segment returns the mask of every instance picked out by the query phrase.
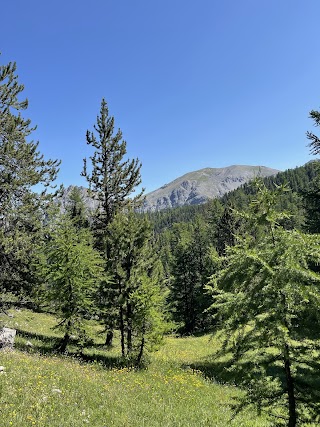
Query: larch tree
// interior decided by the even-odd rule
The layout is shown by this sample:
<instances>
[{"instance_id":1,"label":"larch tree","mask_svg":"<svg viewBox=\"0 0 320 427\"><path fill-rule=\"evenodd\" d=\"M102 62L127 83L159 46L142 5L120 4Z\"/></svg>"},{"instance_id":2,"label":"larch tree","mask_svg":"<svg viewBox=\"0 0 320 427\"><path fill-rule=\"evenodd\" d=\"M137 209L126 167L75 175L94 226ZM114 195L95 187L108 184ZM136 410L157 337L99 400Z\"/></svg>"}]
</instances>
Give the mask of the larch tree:
<instances>
[{"instance_id":1,"label":"larch tree","mask_svg":"<svg viewBox=\"0 0 320 427\"><path fill-rule=\"evenodd\" d=\"M37 267L38 273L43 282L41 292L46 301L60 320L57 326L64 334L58 348L62 352L66 351L72 333L80 338L84 336L83 324L85 315L92 313L97 288L104 276L103 261L98 251L93 248L93 240L89 229L79 227L79 223L65 214L49 225L48 237L43 245L39 247L39 261Z\"/></svg>"},{"instance_id":2,"label":"larch tree","mask_svg":"<svg viewBox=\"0 0 320 427\"><path fill-rule=\"evenodd\" d=\"M150 223L144 218L140 218L131 210L124 212L118 212L109 227L111 251L110 260L110 273L113 279L113 286L109 288L109 300L116 309L114 322L120 331L122 356L132 359L137 365L141 363L145 350L150 350L161 340L164 329L163 311L164 297L161 287L163 279L161 262L157 259L152 245Z\"/></svg>"},{"instance_id":3,"label":"larch tree","mask_svg":"<svg viewBox=\"0 0 320 427\"><path fill-rule=\"evenodd\" d=\"M46 194L47 188L51 186L57 175L59 162L55 160L45 160L43 156L38 149L38 143L28 139L35 128L31 127L30 120L23 118L20 112L28 108L28 101L18 99L24 88L18 81L15 63L11 62L6 65L0 65L0 261L1 265L0 278L1 291L12 291L18 294L22 294L23 290L31 291L33 279L30 267L36 241L39 236L48 203L52 198L52 194ZM44 190L40 193L36 193L33 188L39 184Z\"/></svg>"},{"instance_id":4,"label":"larch tree","mask_svg":"<svg viewBox=\"0 0 320 427\"><path fill-rule=\"evenodd\" d=\"M238 373L238 378L241 384L246 386L246 393L237 410L247 405L254 405L259 412L265 411L276 424L291 427L320 420L319 368L320 332L320 274L315 271L320 262L320 235L309 235L293 230L285 230L277 224L286 215L275 211L274 207L277 199L273 193L262 187L251 205L251 223L254 228L252 232L238 239L235 245L227 248L225 257L221 260L220 268L212 278L212 290L214 301L215 318L225 339L223 348L220 354L229 354L228 370Z\"/></svg>"}]
</instances>

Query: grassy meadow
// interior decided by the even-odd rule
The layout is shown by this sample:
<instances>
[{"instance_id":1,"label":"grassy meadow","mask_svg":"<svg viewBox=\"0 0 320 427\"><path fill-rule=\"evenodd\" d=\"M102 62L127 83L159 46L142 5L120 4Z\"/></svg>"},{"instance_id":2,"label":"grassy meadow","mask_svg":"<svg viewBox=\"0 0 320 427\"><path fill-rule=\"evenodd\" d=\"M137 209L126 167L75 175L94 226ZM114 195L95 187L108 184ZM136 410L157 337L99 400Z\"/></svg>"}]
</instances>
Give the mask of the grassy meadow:
<instances>
[{"instance_id":1,"label":"grassy meadow","mask_svg":"<svg viewBox=\"0 0 320 427\"><path fill-rule=\"evenodd\" d=\"M218 344L209 335L185 338L167 337L161 349L152 355L148 369L137 370L122 366L117 343L110 351L103 346L103 335L99 335L99 327L93 323L88 323L88 330L92 337L92 343L79 353L79 347L70 345L69 355L60 356L54 353L53 348L60 335L54 328L56 321L53 316L41 313L34 313L28 310L10 310L10 316L0 315L0 324L17 329L16 345L14 351L0 351L0 365L5 367L4 373L0 374L0 395L1 427L13 426L18 427L36 426L41 427L76 427L81 426L104 427L115 426L119 427L188 426L211 426L222 427L230 425L237 427L266 427L270 425L266 420L249 411L243 412L231 421L232 411L230 406L241 392L235 386L219 384L210 372L210 356Z\"/></svg>"}]
</instances>

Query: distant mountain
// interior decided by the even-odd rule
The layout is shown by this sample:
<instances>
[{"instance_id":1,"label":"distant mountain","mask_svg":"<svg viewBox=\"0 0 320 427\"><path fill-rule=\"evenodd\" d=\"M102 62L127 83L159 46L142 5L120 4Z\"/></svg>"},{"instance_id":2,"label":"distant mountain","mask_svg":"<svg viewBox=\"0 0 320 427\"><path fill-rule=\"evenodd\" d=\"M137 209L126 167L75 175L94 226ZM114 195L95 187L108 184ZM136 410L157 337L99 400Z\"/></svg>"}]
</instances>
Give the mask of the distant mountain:
<instances>
[{"instance_id":1,"label":"distant mountain","mask_svg":"<svg viewBox=\"0 0 320 427\"><path fill-rule=\"evenodd\" d=\"M278 170L269 168L264 166L254 166L234 165L229 167L219 168L206 168L196 171L188 173L152 192L147 194L145 200L143 208L143 212L152 211L150 212L186 205L193 205L205 203L207 200L220 197L258 176L263 177L271 176L277 174Z\"/></svg>"},{"instance_id":2,"label":"distant mountain","mask_svg":"<svg viewBox=\"0 0 320 427\"><path fill-rule=\"evenodd\" d=\"M180 177L156 190L146 195L144 204L141 210L145 212L152 212L185 205L198 205L204 203L210 199L220 197L246 183L258 176L265 177L277 174L278 170L269 168L264 166L252 166L234 165L223 168L207 168L188 173ZM92 211L98 207L98 202L91 197L85 187L78 187L89 211ZM63 212L69 202L69 194L75 186L69 185L58 199Z\"/></svg>"}]
</instances>

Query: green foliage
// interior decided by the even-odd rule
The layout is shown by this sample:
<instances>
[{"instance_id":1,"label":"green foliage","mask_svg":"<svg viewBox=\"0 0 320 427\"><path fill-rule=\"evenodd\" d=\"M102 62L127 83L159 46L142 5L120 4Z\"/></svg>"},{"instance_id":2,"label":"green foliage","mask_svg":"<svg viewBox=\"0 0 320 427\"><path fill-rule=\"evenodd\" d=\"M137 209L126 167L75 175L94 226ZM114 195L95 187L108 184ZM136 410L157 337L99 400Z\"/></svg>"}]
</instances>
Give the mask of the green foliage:
<instances>
[{"instance_id":1,"label":"green foliage","mask_svg":"<svg viewBox=\"0 0 320 427\"><path fill-rule=\"evenodd\" d=\"M310 141L309 146L310 146L310 150L312 154L317 155L320 153L320 141L319 137L312 132L307 131L307 137ZM314 122L314 126L318 127L320 123L320 112L313 109L310 113L310 117Z\"/></svg>"},{"instance_id":2,"label":"green foliage","mask_svg":"<svg viewBox=\"0 0 320 427\"><path fill-rule=\"evenodd\" d=\"M44 247L40 248L39 258L41 262L38 266L39 275L44 278L45 282L43 289L45 299L53 310L61 320L58 326L65 334L63 339L59 347L61 351L65 351L71 335L75 333L79 336L83 322L84 316L92 312L93 299L99 282L102 278L103 267L103 262L98 252L92 247L92 237L89 230L77 228L75 224L66 216L62 216L56 223L51 225L53 229Z\"/></svg>"},{"instance_id":3,"label":"green foliage","mask_svg":"<svg viewBox=\"0 0 320 427\"><path fill-rule=\"evenodd\" d=\"M280 186L276 185L273 191L269 191L261 179L256 179L252 184L256 189L256 196L251 199L247 212L239 213L237 214L243 217L246 222L244 233L248 233L251 235L255 242L259 242L260 239L269 234L273 239L276 227L278 227L283 220L290 218L290 213L282 211L279 208L278 199L285 193L290 191L285 183Z\"/></svg>"},{"instance_id":4,"label":"green foliage","mask_svg":"<svg viewBox=\"0 0 320 427\"><path fill-rule=\"evenodd\" d=\"M157 235L168 229L171 229L175 224L180 223L192 223L196 216L201 216L205 218L209 217L214 210L220 210L220 204L219 200L215 199L215 200L208 202L204 204L196 205L186 205L178 207L152 212L148 212L144 214L148 217L153 226L154 231Z\"/></svg>"},{"instance_id":5,"label":"green foliage","mask_svg":"<svg viewBox=\"0 0 320 427\"><path fill-rule=\"evenodd\" d=\"M174 247L172 261L172 276L169 299L173 318L180 326L180 332L183 334L191 334L197 331L207 329L210 324L208 315L205 310L209 307L210 302L205 290L205 287L212 272L212 266L210 253L212 249L208 240L208 226L199 216L192 227L175 226L175 235L176 243Z\"/></svg>"},{"instance_id":6,"label":"green foliage","mask_svg":"<svg viewBox=\"0 0 320 427\"><path fill-rule=\"evenodd\" d=\"M140 172L141 164L138 159L128 160L124 160L126 153L126 143L122 138L122 133L120 129L114 134L114 118L109 116L108 105L103 98L101 104L100 114L97 118L97 122L94 128L95 132L87 131L86 137L88 145L91 145L94 149L94 154L90 157L91 163L91 172L87 168L87 162L84 158L84 166L82 175L86 177L93 195L99 202L99 206L93 216L93 229L95 241L95 245L104 255L107 264L110 260L115 243L109 236L110 231L109 226L117 213L121 211L132 203L129 198L136 188L141 182ZM111 300L105 297L108 293L109 286L106 291L100 288L99 297L99 304L101 312L109 311L108 314L103 315L104 319L108 319L109 324L106 324L107 334L106 344L110 345L112 342L115 312L115 308L111 306ZM135 206L138 206L141 201L143 191L134 198Z\"/></svg>"},{"instance_id":7,"label":"green foliage","mask_svg":"<svg viewBox=\"0 0 320 427\"><path fill-rule=\"evenodd\" d=\"M108 107L106 102L103 98L101 104L100 114L97 118L97 122L94 128L95 132L87 131L86 137L88 145L94 147L94 154L90 157L91 163L91 170L89 171L87 167L87 160L84 158L84 166L82 174L87 180L93 195L99 202L99 206L94 217L95 236L101 250L106 250L106 229L117 212L127 205L129 201L128 197L133 193L135 189L141 182L140 172L141 164L138 159L129 160L125 160L126 150L126 143L122 138L122 133L120 129L114 134L114 118L109 115ZM135 197L136 203L141 200L142 192Z\"/></svg>"},{"instance_id":8,"label":"green foliage","mask_svg":"<svg viewBox=\"0 0 320 427\"><path fill-rule=\"evenodd\" d=\"M265 233L248 233L245 237L239 238L236 245L227 249L225 259L221 259L221 268L212 278L213 307L216 312L215 317L226 336L224 352L233 354L228 365L246 387L247 392L238 409L251 403L260 411L265 410L281 424L292 426L309 422L318 422L320 418L320 403L319 385L315 373L320 367L319 361L320 341L320 317L318 308L320 303L320 275L313 269L320 264L320 237L316 235L307 235L293 230L288 231L276 226L278 219L282 217L274 209L276 202L275 193L269 193L265 189L261 189L255 202L251 207L255 214L255 228L259 225L265 227Z\"/></svg>"},{"instance_id":9,"label":"green foliage","mask_svg":"<svg viewBox=\"0 0 320 427\"><path fill-rule=\"evenodd\" d=\"M224 255L227 246L232 246L235 244L236 236L239 230L241 222L237 216L231 204L227 204L220 218L217 218L217 223L215 229L214 241L216 242L216 246L217 250L220 255Z\"/></svg>"},{"instance_id":10,"label":"green foliage","mask_svg":"<svg viewBox=\"0 0 320 427\"><path fill-rule=\"evenodd\" d=\"M252 235L258 233L263 234L266 226L261 224L253 229L249 216L254 214L253 207L249 212L250 202L256 198L260 187L265 184L266 190L276 190L278 194L275 201L275 212L289 212L290 214L277 219L278 224L289 230L296 229L303 230L305 219L305 209L302 196L307 190L316 175L316 168L314 163L309 163L304 166L280 173L275 176L262 179L260 184L251 182L229 193L219 200L214 200L202 205L185 206L147 214L153 226L157 243L157 250L164 266L166 276L172 290L171 307L172 313L176 320L183 323L182 310L174 307L183 303L174 300L182 288L179 284L183 277L188 277L188 287L190 296L194 285L199 290L199 275L197 271L196 262L192 253L192 243L188 249L186 243L182 243L182 234L193 234L193 227L197 217L201 218L206 225L205 237L203 235L202 250L207 254L216 249L220 255L224 255L226 246L234 245L238 234L245 235L249 227ZM282 192L281 188L287 183L288 191ZM239 210L244 214L238 215ZM313 218L316 218L314 210Z\"/></svg>"},{"instance_id":11,"label":"green foliage","mask_svg":"<svg viewBox=\"0 0 320 427\"><path fill-rule=\"evenodd\" d=\"M312 181L309 190L305 193L306 215L306 228L308 232L315 233L320 233L320 181L319 162L313 162L314 166L316 170L316 175ZM315 155L318 155L320 151L320 140L317 135L311 132L307 132L307 137L310 141L309 145L311 153ZM312 110L310 113L310 118L312 118L316 127L318 127L320 122L320 112Z\"/></svg>"},{"instance_id":12,"label":"green foliage","mask_svg":"<svg viewBox=\"0 0 320 427\"><path fill-rule=\"evenodd\" d=\"M108 270L113 278L113 286L106 288L105 301L112 301L112 305L116 312L107 310L107 324L110 323L109 316L115 316L113 322L120 328L122 356L134 358L138 364L141 362L145 348L150 350L161 338L164 330L163 311L163 294L160 287L162 279L161 263L156 259L151 242L150 226L146 218L139 218L132 210L122 213L117 213L108 228L110 239L110 257L108 261Z\"/></svg>"},{"instance_id":13,"label":"green foliage","mask_svg":"<svg viewBox=\"0 0 320 427\"><path fill-rule=\"evenodd\" d=\"M24 87L18 81L15 62L0 66L0 209L1 213L0 220L0 285L2 290L9 290L22 295L23 291L29 292L34 279L30 267L33 250L41 232L42 223L48 204L52 197L44 191L40 194L36 194L33 190L35 185L41 184L45 190L56 177L59 162L51 160L46 161L38 150L38 143L26 140L35 128L30 128L30 120L22 118L19 110L25 110L28 105L27 100L19 101L19 96Z\"/></svg>"},{"instance_id":14,"label":"green foliage","mask_svg":"<svg viewBox=\"0 0 320 427\"><path fill-rule=\"evenodd\" d=\"M69 217L73 220L74 225L78 228L89 228L89 216L86 205L80 190L78 187L73 187L68 197L68 203L66 207L66 212Z\"/></svg>"}]
</instances>

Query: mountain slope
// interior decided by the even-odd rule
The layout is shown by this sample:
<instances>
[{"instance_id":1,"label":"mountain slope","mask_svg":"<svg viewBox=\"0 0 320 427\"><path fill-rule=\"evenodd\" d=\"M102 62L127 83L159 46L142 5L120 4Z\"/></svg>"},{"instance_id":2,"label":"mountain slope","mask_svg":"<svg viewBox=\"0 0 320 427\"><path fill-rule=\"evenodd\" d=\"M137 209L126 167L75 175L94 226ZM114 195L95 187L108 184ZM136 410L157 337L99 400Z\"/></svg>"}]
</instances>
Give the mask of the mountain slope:
<instances>
[{"instance_id":1,"label":"mountain slope","mask_svg":"<svg viewBox=\"0 0 320 427\"><path fill-rule=\"evenodd\" d=\"M257 176L265 177L277 174L278 170L269 168L264 166L255 166L233 165L232 166L221 168L206 168L196 171L188 173L182 176L154 191L146 195L143 211L155 211L185 205L201 204L212 198L221 197L226 193L235 189Z\"/></svg>"}]
</instances>

